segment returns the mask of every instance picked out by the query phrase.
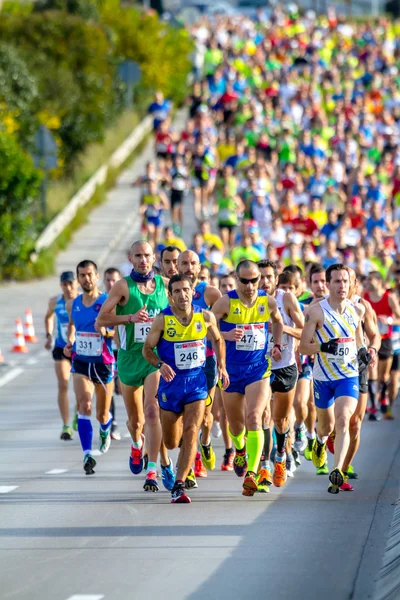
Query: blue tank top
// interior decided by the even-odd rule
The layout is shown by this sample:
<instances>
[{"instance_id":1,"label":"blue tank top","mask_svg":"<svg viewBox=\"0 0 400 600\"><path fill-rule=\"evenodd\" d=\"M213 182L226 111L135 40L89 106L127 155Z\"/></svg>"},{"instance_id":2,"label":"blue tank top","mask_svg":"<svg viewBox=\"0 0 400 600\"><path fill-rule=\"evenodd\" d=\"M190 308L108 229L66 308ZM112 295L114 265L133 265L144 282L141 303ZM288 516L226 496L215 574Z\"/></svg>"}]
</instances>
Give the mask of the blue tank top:
<instances>
[{"instance_id":1,"label":"blue tank top","mask_svg":"<svg viewBox=\"0 0 400 600\"><path fill-rule=\"evenodd\" d=\"M173 313L170 307L163 310L164 324L163 333L157 345L157 349L160 360L164 362L174 369L177 376L193 376L198 374L204 369L206 358L206 342L207 328L204 319L203 313L201 308L193 306L193 314L191 322L186 326L181 324Z\"/></svg>"},{"instance_id":2,"label":"blue tank top","mask_svg":"<svg viewBox=\"0 0 400 600\"><path fill-rule=\"evenodd\" d=\"M269 322L270 314L268 300L268 296L265 291L259 289L257 299L252 307L246 307L240 300L236 290L227 293L230 303L229 313L225 318L220 320L220 332L227 332L237 327L244 329L244 333L240 341L226 341L226 356L228 365L237 364L248 364L264 361L268 361L266 357L268 342L268 327L265 325Z\"/></svg>"},{"instance_id":3,"label":"blue tank top","mask_svg":"<svg viewBox=\"0 0 400 600\"><path fill-rule=\"evenodd\" d=\"M112 350L112 338L105 338L95 331L94 324L101 308L108 296L103 292L94 302L91 306L87 307L83 305L82 301L83 295L79 295L73 302L72 309L72 319L76 329L76 338L73 345L72 358L80 360L84 362L110 364L115 362L114 356Z\"/></svg>"},{"instance_id":4,"label":"blue tank top","mask_svg":"<svg viewBox=\"0 0 400 600\"><path fill-rule=\"evenodd\" d=\"M57 333L55 341L55 347L64 348L67 342L67 338L69 318L68 312L66 310L66 301L61 293L58 298L54 308L54 312L56 317L56 331Z\"/></svg>"},{"instance_id":5,"label":"blue tank top","mask_svg":"<svg viewBox=\"0 0 400 600\"><path fill-rule=\"evenodd\" d=\"M193 302L192 302L194 306L200 307L200 308L209 310L210 309L209 305L206 304L205 298L204 296L206 288L208 284L204 281L200 281L196 286L194 291Z\"/></svg>"}]
</instances>

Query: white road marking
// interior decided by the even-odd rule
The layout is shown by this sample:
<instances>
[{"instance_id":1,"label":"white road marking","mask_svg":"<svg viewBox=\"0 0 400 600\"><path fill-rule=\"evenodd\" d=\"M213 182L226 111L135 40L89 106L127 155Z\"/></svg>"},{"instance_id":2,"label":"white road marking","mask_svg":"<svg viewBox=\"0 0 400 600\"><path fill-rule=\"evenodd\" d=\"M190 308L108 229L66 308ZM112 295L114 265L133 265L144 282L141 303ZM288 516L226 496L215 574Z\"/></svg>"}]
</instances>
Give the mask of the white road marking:
<instances>
[{"instance_id":1,"label":"white road marking","mask_svg":"<svg viewBox=\"0 0 400 600\"><path fill-rule=\"evenodd\" d=\"M0 486L0 494L5 494L10 492L18 488L20 486Z\"/></svg>"},{"instance_id":2,"label":"white road marking","mask_svg":"<svg viewBox=\"0 0 400 600\"><path fill-rule=\"evenodd\" d=\"M6 374L2 377L0 379L0 387L2 387L13 380L25 371L22 368L18 367L12 369Z\"/></svg>"},{"instance_id":3,"label":"white road marking","mask_svg":"<svg viewBox=\"0 0 400 600\"><path fill-rule=\"evenodd\" d=\"M102 600L104 597L104 595L95 595L89 594L91 595L81 594L77 594L79 595L74 595L69 597L67 600Z\"/></svg>"},{"instance_id":4,"label":"white road marking","mask_svg":"<svg viewBox=\"0 0 400 600\"><path fill-rule=\"evenodd\" d=\"M39 359L32 357L30 358L26 361L26 365L33 365L37 363Z\"/></svg>"},{"instance_id":5,"label":"white road marking","mask_svg":"<svg viewBox=\"0 0 400 600\"><path fill-rule=\"evenodd\" d=\"M100 450L96 449L91 452L92 456L100 456L104 453L100 452Z\"/></svg>"},{"instance_id":6,"label":"white road marking","mask_svg":"<svg viewBox=\"0 0 400 600\"><path fill-rule=\"evenodd\" d=\"M66 469L55 469L45 472L45 474L50 475L56 475L68 472L68 470Z\"/></svg>"}]
</instances>

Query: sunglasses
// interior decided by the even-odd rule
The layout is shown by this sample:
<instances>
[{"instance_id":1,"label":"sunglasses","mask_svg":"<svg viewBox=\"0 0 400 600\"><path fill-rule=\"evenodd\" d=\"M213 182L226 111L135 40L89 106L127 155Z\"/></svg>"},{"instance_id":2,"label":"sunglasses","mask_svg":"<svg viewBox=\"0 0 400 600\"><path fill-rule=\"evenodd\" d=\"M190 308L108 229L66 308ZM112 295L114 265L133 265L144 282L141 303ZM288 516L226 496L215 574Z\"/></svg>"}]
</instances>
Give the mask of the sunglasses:
<instances>
[{"instance_id":1,"label":"sunglasses","mask_svg":"<svg viewBox=\"0 0 400 600\"><path fill-rule=\"evenodd\" d=\"M241 277L238 277L239 281L243 284L245 285L251 283L251 284L255 284L258 283L259 279L259 276L257 276L257 277L249 279Z\"/></svg>"}]
</instances>

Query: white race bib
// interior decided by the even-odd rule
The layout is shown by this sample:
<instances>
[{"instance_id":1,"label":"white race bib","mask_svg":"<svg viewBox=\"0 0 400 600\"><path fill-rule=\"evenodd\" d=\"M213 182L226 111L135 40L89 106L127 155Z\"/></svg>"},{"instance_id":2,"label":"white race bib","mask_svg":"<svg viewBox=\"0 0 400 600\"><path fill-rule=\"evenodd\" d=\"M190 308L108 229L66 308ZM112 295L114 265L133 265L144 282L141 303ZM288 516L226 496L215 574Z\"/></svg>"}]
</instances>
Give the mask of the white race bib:
<instances>
[{"instance_id":1,"label":"white race bib","mask_svg":"<svg viewBox=\"0 0 400 600\"><path fill-rule=\"evenodd\" d=\"M177 177L172 180L172 189L179 191L184 191L186 188L186 181L185 179L180 177Z\"/></svg>"},{"instance_id":2,"label":"white race bib","mask_svg":"<svg viewBox=\"0 0 400 600\"><path fill-rule=\"evenodd\" d=\"M232 221L234 215L230 209L221 209L218 214L218 221L223 223L227 222Z\"/></svg>"},{"instance_id":3,"label":"white race bib","mask_svg":"<svg viewBox=\"0 0 400 600\"><path fill-rule=\"evenodd\" d=\"M76 351L78 355L92 357L97 357L101 356L102 352L102 337L99 333L85 332L76 332Z\"/></svg>"},{"instance_id":4,"label":"white race bib","mask_svg":"<svg viewBox=\"0 0 400 600\"><path fill-rule=\"evenodd\" d=\"M149 319L148 321L140 323L135 323L134 326L134 339L135 343L144 343L147 337L154 319Z\"/></svg>"},{"instance_id":5,"label":"white race bib","mask_svg":"<svg viewBox=\"0 0 400 600\"><path fill-rule=\"evenodd\" d=\"M68 335L68 323L64 323L60 324L60 330L61 336L64 342L67 342L68 340L67 333Z\"/></svg>"},{"instance_id":6,"label":"white race bib","mask_svg":"<svg viewBox=\"0 0 400 600\"><path fill-rule=\"evenodd\" d=\"M327 354L328 362L344 365L351 363L357 356L357 348L356 343L354 338L338 338L338 351L337 355Z\"/></svg>"},{"instance_id":7,"label":"white race bib","mask_svg":"<svg viewBox=\"0 0 400 600\"><path fill-rule=\"evenodd\" d=\"M236 350L243 351L252 351L261 350L265 348L265 323L257 323L255 324L237 325L237 328L241 328L243 331L243 335L240 341L236 341Z\"/></svg>"},{"instance_id":8,"label":"white race bib","mask_svg":"<svg viewBox=\"0 0 400 600\"><path fill-rule=\"evenodd\" d=\"M206 358L206 346L201 340L189 342L177 343L174 344L174 354L176 367L181 370L192 369L200 367L204 365Z\"/></svg>"},{"instance_id":9,"label":"white race bib","mask_svg":"<svg viewBox=\"0 0 400 600\"><path fill-rule=\"evenodd\" d=\"M287 349L288 347L288 335L285 333L283 333L281 339L281 350L283 351ZM270 333L268 339L268 353L270 353L273 348L275 344L274 339L272 333Z\"/></svg>"}]
</instances>

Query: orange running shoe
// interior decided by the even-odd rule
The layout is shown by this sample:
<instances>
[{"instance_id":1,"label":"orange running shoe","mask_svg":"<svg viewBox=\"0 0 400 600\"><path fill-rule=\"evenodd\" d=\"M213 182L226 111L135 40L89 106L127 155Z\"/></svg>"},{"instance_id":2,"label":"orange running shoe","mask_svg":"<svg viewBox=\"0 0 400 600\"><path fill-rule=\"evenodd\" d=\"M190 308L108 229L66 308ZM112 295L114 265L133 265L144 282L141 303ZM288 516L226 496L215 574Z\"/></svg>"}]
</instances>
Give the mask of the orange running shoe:
<instances>
[{"instance_id":1,"label":"orange running shoe","mask_svg":"<svg viewBox=\"0 0 400 600\"><path fill-rule=\"evenodd\" d=\"M203 478L207 477L207 471L205 467L202 462L201 457L195 459L194 473L196 478L198 477Z\"/></svg>"},{"instance_id":2,"label":"orange running shoe","mask_svg":"<svg viewBox=\"0 0 400 600\"><path fill-rule=\"evenodd\" d=\"M285 484L287 480L286 461L286 457L284 457L284 460L280 461L275 460L275 467L273 477L273 483L275 487L281 487Z\"/></svg>"},{"instance_id":3,"label":"orange running shoe","mask_svg":"<svg viewBox=\"0 0 400 600\"><path fill-rule=\"evenodd\" d=\"M335 432L332 432L329 436L327 442L327 446L330 453L333 454L335 453L334 448L334 444L336 435Z\"/></svg>"},{"instance_id":4,"label":"orange running shoe","mask_svg":"<svg viewBox=\"0 0 400 600\"><path fill-rule=\"evenodd\" d=\"M255 473L248 471L244 479L243 486L242 495L247 496L249 497L254 495L258 490L257 482L257 478Z\"/></svg>"},{"instance_id":5,"label":"orange running shoe","mask_svg":"<svg viewBox=\"0 0 400 600\"><path fill-rule=\"evenodd\" d=\"M258 475L259 481L265 481L268 486L271 486L273 482L273 479L271 470L269 466L265 467L263 467L258 471Z\"/></svg>"},{"instance_id":6,"label":"orange running shoe","mask_svg":"<svg viewBox=\"0 0 400 600\"><path fill-rule=\"evenodd\" d=\"M221 470L224 471L233 471L234 452L232 448L230 452L226 451L224 455L223 456L223 460L221 464Z\"/></svg>"}]
</instances>

